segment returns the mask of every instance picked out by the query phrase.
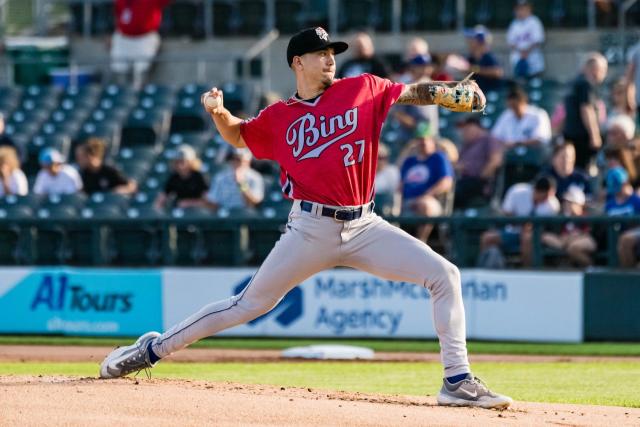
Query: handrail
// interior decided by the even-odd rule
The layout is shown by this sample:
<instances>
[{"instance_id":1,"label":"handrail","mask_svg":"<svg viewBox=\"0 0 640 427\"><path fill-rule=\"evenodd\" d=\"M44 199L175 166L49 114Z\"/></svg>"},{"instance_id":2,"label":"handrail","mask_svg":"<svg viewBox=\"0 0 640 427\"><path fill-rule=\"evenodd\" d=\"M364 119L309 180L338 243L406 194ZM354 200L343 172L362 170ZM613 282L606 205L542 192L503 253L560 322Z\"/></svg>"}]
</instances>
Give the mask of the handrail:
<instances>
[{"instance_id":1,"label":"handrail","mask_svg":"<svg viewBox=\"0 0 640 427\"><path fill-rule=\"evenodd\" d=\"M33 231L40 229L60 229L67 232L82 230L91 232L93 247L100 248L101 232L106 229L116 230L121 227L144 229L151 228L161 235L161 246L164 251L164 261L170 264L175 257L175 238L177 229L189 229L193 227L209 230L217 230L231 232L229 241L225 242L236 255L235 264L243 263L241 251L243 230L256 230L279 232L286 221L285 217L268 218L260 217L230 217L226 218L210 217L174 217L166 215L155 217L126 218L122 217L105 219L80 217L71 219L0 218L0 230L22 230L28 237L31 252L33 252ZM425 224L445 224L449 226L448 238L455 242L454 252L448 255L461 267L472 266L473 262L469 260L469 236L477 238L482 230L509 224L532 224L533 230L532 246L533 267L543 267L543 249L540 237L545 226L562 226L568 219L563 217L508 217L500 216L472 217L461 215L431 218L412 216L386 217L390 222L404 226L415 226ZM587 223L597 226L606 226L604 240L598 243L607 248L608 267L617 267L616 242L622 226L640 226L640 215L627 217L600 216L571 218L572 222L582 224ZM95 252L94 264L101 265L106 257L101 253Z\"/></svg>"}]
</instances>

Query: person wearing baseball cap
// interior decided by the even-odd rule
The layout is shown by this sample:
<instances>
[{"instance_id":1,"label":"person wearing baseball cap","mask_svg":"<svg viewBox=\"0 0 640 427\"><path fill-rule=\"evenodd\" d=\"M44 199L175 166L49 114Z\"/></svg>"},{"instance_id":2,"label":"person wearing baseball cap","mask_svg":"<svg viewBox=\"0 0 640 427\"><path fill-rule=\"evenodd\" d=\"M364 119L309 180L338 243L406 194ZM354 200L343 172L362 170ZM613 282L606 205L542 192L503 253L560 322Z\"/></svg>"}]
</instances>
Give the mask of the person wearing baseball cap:
<instances>
[{"instance_id":1,"label":"person wearing baseball cap","mask_svg":"<svg viewBox=\"0 0 640 427\"><path fill-rule=\"evenodd\" d=\"M185 143L177 147L177 148L171 164L172 171L165 185L164 189L157 197L155 201L155 207L159 209L164 209L169 204L176 208L203 207L205 204L203 197L209 187L206 179L200 170L202 165L195 150L190 146Z\"/></svg>"},{"instance_id":2,"label":"person wearing baseball cap","mask_svg":"<svg viewBox=\"0 0 640 427\"><path fill-rule=\"evenodd\" d=\"M284 232L259 269L241 293L218 301L211 301L199 311L161 333L151 331L144 334L134 343L111 352L100 365L101 378L116 378L154 366L159 360L203 338L252 320L271 310L290 290L320 271L339 266L349 266L377 274L383 279L409 282L432 292L433 318L441 347L443 380L437 399L438 404L452 406L473 406L491 409L508 407L513 399L488 390L486 384L473 375L467 355L461 279L459 271L453 264L421 242L373 213L377 159L382 126L392 105L438 105L456 112L480 112L486 107L486 100L480 88L470 78L460 82L422 82L403 84L366 73L355 77L335 79L336 55L347 50L347 43L332 41L324 28L314 27L293 35L287 50L287 61L295 78L297 96L271 104L252 117L243 119L232 114L224 105L224 93L216 88L202 94L201 101L224 141L235 148L248 148L257 159L272 160L280 166L280 187L284 197L293 200ZM240 186L241 198L256 195L236 168L231 177ZM420 186L426 179L424 165L416 165L411 177ZM235 191L234 186L223 186L222 191Z\"/></svg>"},{"instance_id":3,"label":"person wearing baseball cap","mask_svg":"<svg viewBox=\"0 0 640 427\"><path fill-rule=\"evenodd\" d=\"M497 58L491 51L492 36L488 29L481 24L472 28L464 30L463 34L466 40L469 51L467 58L470 67L470 71L474 72L474 77L477 83L483 91L498 91L502 86L502 79L504 72Z\"/></svg>"},{"instance_id":4,"label":"person wearing baseball cap","mask_svg":"<svg viewBox=\"0 0 640 427\"><path fill-rule=\"evenodd\" d=\"M640 215L640 196L635 192L629 181L629 175L623 167L617 166L607 171L605 182L606 182L607 198L605 205L605 213L609 216L627 216ZM632 268L637 264L636 251L637 246L640 245L640 227L631 228L627 225L623 227L623 233L619 236L617 249L619 262L619 266L625 268Z\"/></svg>"},{"instance_id":5,"label":"person wearing baseball cap","mask_svg":"<svg viewBox=\"0 0 640 427\"><path fill-rule=\"evenodd\" d=\"M55 195L76 193L82 189L82 180L77 170L73 167L65 163L65 158L57 149L49 147L41 150L38 157L41 168L37 176L33 189L34 194Z\"/></svg>"}]
</instances>

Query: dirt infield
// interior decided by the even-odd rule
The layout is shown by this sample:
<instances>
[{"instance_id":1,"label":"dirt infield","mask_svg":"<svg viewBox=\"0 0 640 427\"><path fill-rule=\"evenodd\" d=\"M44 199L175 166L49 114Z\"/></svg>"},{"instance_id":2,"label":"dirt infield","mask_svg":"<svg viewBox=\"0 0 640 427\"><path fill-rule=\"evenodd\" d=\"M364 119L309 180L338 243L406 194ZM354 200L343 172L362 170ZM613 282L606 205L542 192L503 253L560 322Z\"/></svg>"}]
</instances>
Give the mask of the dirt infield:
<instances>
[{"instance_id":1,"label":"dirt infield","mask_svg":"<svg viewBox=\"0 0 640 427\"><path fill-rule=\"evenodd\" d=\"M494 425L592 425L613 426L636 425L640 424L640 410L612 407L527 403L517 402L512 408L502 412L467 408L447 408L435 406L434 397L418 397L373 395L291 388L197 381L146 379L99 380L90 378L8 376L0 378L0 425L37 425L108 426L117 425L156 426L183 425L252 426L404 426L446 425L465 426Z\"/></svg>"},{"instance_id":2,"label":"dirt infield","mask_svg":"<svg viewBox=\"0 0 640 427\"><path fill-rule=\"evenodd\" d=\"M14 362L18 361L31 362L101 362L111 349L106 347L78 346L20 345L0 345L0 362ZM170 356L165 360L175 362L270 362L288 360L281 357L281 351L277 350L207 349L193 349L189 348ZM622 360L640 362L640 357L565 356L527 355L484 355L473 354L469 356L471 362L575 362L618 361ZM376 352L373 361L378 362L384 361L395 362L440 362L440 355L435 353L395 352Z\"/></svg>"},{"instance_id":3,"label":"dirt infield","mask_svg":"<svg viewBox=\"0 0 640 427\"><path fill-rule=\"evenodd\" d=\"M51 425L93 426L122 425L151 426L177 425L256 426L407 426L442 425L468 426L491 425L592 425L611 426L640 425L640 409L616 407L516 402L512 408L501 412L478 409L437 407L433 396L422 397L368 394L215 382L140 378L111 380L57 376L0 376L0 426ZM10 346L0 346L0 361L100 362L109 349L102 347ZM278 351L190 349L171 357L174 362L237 361L271 361L281 359ZM407 353L379 353L376 360L416 360L437 361L438 355ZM492 356L491 360L538 361L595 360L590 358L499 356ZM475 356L474 360L489 360L489 356Z\"/></svg>"}]
</instances>

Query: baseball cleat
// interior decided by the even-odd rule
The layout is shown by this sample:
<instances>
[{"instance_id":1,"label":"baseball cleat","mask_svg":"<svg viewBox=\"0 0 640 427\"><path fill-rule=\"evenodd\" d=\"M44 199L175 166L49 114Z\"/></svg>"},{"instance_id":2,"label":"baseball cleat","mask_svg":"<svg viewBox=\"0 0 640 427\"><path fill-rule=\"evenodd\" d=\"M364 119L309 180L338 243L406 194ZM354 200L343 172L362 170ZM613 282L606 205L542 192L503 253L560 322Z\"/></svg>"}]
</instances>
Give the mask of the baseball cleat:
<instances>
[{"instance_id":1,"label":"baseball cleat","mask_svg":"<svg viewBox=\"0 0 640 427\"><path fill-rule=\"evenodd\" d=\"M106 379L122 377L134 372L138 372L144 369L153 367L155 365L150 362L147 349L150 342L161 335L157 332L148 332L138 338L135 343L129 346L119 347L106 356L101 365L100 372L100 378Z\"/></svg>"},{"instance_id":2,"label":"baseball cleat","mask_svg":"<svg viewBox=\"0 0 640 427\"><path fill-rule=\"evenodd\" d=\"M445 378L442 387L437 397L437 401L439 405L450 406L461 406L480 407L486 409L505 409L514 401L510 397L491 392L483 381L469 373L466 378L459 382L451 385Z\"/></svg>"}]
</instances>

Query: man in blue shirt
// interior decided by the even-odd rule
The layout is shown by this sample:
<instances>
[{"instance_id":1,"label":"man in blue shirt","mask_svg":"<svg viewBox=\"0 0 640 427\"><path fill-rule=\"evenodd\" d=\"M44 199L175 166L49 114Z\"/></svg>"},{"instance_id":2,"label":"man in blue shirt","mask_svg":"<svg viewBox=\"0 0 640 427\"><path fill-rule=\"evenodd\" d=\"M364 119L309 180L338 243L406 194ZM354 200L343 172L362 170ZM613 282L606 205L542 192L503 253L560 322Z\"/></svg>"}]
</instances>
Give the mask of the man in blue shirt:
<instances>
[{"instance_id":1,"label":"man in blue shirt","mask_svg":"<svg viewBox=\"0 0 640 427\"><path fill-rule=\"evenodd\" d=\"M640 224L640 197L633 190L633 188L629 182L628 175L624 168L620 167L614 167L608 171L606 177L607 197L607 201L605 205L605 211L608 216L637 216ZM625 268L633 268L637 264L636 249L640 243L640 227L635 227L622 232L618 240L617 249L620 267Z\"/></svg>"},{"instance_id":2,"label":"man in blue shirt","mask_svg":"<svg viewBox=\"0 0 640 427\"><path fill-rule=\"evenodd\" d=\"M467 59L470 66L470 71L474 72L474 79L484 92L497 91L501 89L504 71L497 58L490 50L491 46L492 37L488 29L481 25L479 25L464 31L464 35L467 41L469 52Z\"/></svg>"},{"instance_id":3,"label":"man in blue shirt","mask_svg":"<svg viewBox=\"0 0 640 427\"><path fill-rule=\"evenodd\" d=\"M440 199L452 190L454 173L452 165L446 155L442 152L438 151L431 127L426 123L422 123L417 128L415 138L411 141L415 148L415 154L405 159L401 168L401 178L403 205L403 213L409 212L418 215L431 217L441 215L443 211L443 206ZM429 225L418 227L417 238L426 242L433 227Z\"/></svg>"}]
</instances>

